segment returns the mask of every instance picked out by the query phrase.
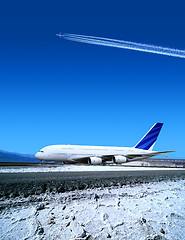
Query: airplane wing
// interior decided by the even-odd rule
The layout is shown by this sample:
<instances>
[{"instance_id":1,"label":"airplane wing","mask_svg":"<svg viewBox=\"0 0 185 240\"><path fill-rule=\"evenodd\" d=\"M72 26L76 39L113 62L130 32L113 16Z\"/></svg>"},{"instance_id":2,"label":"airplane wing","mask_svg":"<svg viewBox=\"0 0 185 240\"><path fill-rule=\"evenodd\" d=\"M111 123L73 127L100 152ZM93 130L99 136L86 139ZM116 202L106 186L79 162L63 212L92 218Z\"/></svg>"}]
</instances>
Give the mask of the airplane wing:
<instances>
[{"instance_id":1,"label":"airplane wing","mask_svg":"<svg viewBox=\"0 0 185 240\"><path fill-rule=\"evenodd\" d=\"M162 151L160 152L154 151L150 153L138 154L136 153L124 155L126 157L128 161L132 161L137 160L149 158L155 156L162 154L165 154L170 153L175 151ZM103 156L98 156L100 157L104 160L109 160L113 158L113 157L117 155L101 155Z\"/></svg>"},{"instance_id":2,"label":"airplane wing","mask_svg":"<svg viewBox=\"0 0 185 240\"><path fill-rule=\"evenodd\" d=\"M162 154L166 154L171 152L175 152L173 151L162 151L160 152L154 151L150 153L145 153L141 154L135 153L125 155L120 155L122 156L126 157L126 158L128 162L131 161L135 161L148 158ZM106 163L106 161L112 161L114 157L119 156L121 156L119 155L100 155L97 157L102 158L103 163ZM93 155L91 156L90 156L82 158L75 158L73 162L74 164L76 163L80 163L87 164L88 162L89 157L94 157L94 155Z\"/></svg>"},{"instance_id":3,"label":"airplane wing","mask_svg":"<svg viewBox=\"0 0 185 240\"><path fill-rule=\"evenodd\" d=\"M131 161L135 159L137 160L142 159L148 158L162 154L166 154L171 152L175 152L173 151L163 151L159 152L155 151L155 152L140 154L130 154L126 155L127 159Z\"/></svg>"}]
</instances>

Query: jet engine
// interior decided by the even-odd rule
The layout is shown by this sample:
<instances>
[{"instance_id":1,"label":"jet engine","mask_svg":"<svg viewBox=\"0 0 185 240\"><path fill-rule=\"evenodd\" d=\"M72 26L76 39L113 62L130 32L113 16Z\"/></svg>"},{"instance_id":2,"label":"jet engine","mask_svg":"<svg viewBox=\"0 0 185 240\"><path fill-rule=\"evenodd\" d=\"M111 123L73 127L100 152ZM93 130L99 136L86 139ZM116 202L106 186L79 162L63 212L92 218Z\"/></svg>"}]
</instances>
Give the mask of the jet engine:
<instances>
[{"instance_id":1,"label":"jet engine","mask_svg":"<svg viewBox=\"0 0 185 240\"><path fill-rule=\"evenodd\" d=\"M101 165L102 163L102 159L98 157L90 157L89 159L89 163L92 165Z\"/></svg>"},{"instance_id":2,"label":"jet engine","mask_svg":"<svg viewBox=\"0 0 185 240\"><path fill-rule=\"evenodd\" d=\"M114 162L120 164L120 163L124 163L127 162L127 158L125 156L117 155L119 156L114 156Z\"/></svg>"}]
</instances>

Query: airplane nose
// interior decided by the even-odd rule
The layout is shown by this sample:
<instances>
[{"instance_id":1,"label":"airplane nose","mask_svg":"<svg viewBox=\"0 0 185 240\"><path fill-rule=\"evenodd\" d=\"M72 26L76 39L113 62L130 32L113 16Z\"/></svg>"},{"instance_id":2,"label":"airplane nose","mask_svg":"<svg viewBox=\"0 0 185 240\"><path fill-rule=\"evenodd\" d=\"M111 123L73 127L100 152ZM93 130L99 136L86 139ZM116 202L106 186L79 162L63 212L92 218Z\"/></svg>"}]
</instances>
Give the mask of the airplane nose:
<instances>
[{"instance_id":1,"label":"airplane nose","mask_svg":"<svg viewBox=\"0 0 185 240\"><path fill-rule=\"evenodd\" d=\"M35 155L35 158L39 160L40 160L40 153L38 151Z\"/></svg>"}]
</instances>

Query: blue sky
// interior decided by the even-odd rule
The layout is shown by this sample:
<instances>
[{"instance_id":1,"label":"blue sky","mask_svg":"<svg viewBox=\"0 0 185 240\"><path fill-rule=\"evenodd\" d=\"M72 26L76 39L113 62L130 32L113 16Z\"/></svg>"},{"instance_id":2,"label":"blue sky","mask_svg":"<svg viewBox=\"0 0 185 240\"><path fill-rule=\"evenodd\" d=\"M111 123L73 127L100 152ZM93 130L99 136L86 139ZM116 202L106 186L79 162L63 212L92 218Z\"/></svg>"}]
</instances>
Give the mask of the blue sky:
<instances>
[{"instance_id":1,"label":"blue sky","mask_svg":"<svg viewBox=\"0 0 185 240\"><path fill-rule=\"evenodd\" d=\"M162 122L166 123L153 150L176 150L169 157L185 158L184 136L185 132L185 59L164 56L128 50L91 45L68 41L56 37L55 33L72 33L105 37L181 49L185 49L185 17L184 13L185 3L181 1L104 1L36 1L8 1L1 3L0 26L0 67L1 93L0 97L1 113L0 123L1 131L0 149L8 151L27 153L33 154L46 145L57 144L111 145L116 146L134 146L148 129L156 122Z\"/></svg>"}]
</instances>

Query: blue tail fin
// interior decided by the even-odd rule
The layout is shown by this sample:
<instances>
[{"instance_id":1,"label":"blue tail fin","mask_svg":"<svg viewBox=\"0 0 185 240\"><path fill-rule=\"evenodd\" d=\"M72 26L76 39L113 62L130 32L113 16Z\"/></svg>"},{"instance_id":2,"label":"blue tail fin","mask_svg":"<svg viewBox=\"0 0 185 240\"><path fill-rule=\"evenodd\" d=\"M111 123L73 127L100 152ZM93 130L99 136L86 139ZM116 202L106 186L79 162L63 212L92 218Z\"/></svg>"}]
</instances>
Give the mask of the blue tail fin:
<instances>
[{"instance_id":1,"label":"blue tail fin","mask_svg":"<svg viewBox=\"0 0 185 240\"><path fill-rule=\"evenodd\" d=\"M152 150L155 143L160 132L163 125L163 123L155 123L153 126L144 136L136 145L135 148L147 150Z\"/></svg>"}]
</instances>

